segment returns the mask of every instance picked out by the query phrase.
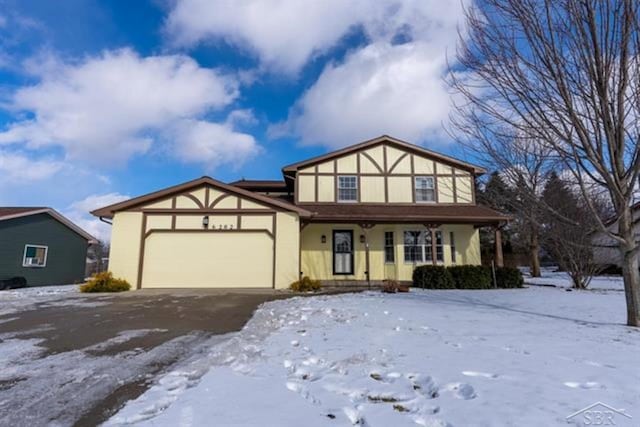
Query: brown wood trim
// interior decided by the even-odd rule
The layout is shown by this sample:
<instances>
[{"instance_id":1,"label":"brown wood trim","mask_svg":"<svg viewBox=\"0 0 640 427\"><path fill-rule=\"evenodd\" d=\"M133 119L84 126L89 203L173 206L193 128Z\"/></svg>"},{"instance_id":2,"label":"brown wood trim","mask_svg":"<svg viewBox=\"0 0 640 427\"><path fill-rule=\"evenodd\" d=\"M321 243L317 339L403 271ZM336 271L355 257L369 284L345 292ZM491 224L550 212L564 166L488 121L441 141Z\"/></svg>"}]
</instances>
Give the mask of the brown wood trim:
<instances>
[{"instance_id":1,"label":"brown wood trim","mask_svg":"<svg viewBox=\"0 0 640 427\"><path fill-rule=\"evenodd\" d=\"M415 204L416 203L416 199L415 195L416 191L415 182L415 166L414 157L413 155L414 154L410 155L410 162L411 182L411 199L413 204Z\"/></svg>"},{"instance_id":2,"label":"brown wood trim","mask_svg":"<svg viewBox=\"0 0 640 427\"><path fill-rule=\"evenodd\" d=\"M209 207L210 189L210 187L209 186L205 186L205 199L204 206Z\"/></svg>"},{"instance_id":3,"label":"brown wood trim","mask_svg":"<svg viewBox=\"0 0 640 427\"><path fill-rule=\"evenodd\" d=\"M431 237L432 255L432 261L433 265L437 265L437 258L436 251L437 247L436 242L436 237L435 228L430 228Z\"/></svg>"},{"instance_id":4,"label":"brown wood trim","mask_svg":"<svg viewBox=\"0 0 640 427\"><path fill-rule=\"evenodd\" d=\"M275 289L276 287L276 268L277 246L277 214L273 214L272 219L272 237L273 245L272 268L272 288Z\"/></svg>"},{"instance_id":5,"label":"brown wood trim","mask_svg":"<svg viewBox=\"0 0 640 427\"><path fill-rule=\"evenodd\" d=\"M169 214L184 215L232 215L236 214L249 215L260 215L271 214L277 211L268 209L184 209L180 210L162 209L156 209L152 210L147 210L141 211L147 215L165 215Z\"/></svg>"},{"instance_id":6,"label":"brown wood trim","mask_svg":"<svg viewBox=\"0 0 640 427\"><path fill-rule=\"evenodd\" d=\"M182 193L177 197L182 196L186 197L194 201L199 208L203 209L205 208L201 201L196 197L193 195L189 193Z\"/></svg>"},{"instance_id":7,"label":"brown wood trim","mask_svg":"<svg viewBox=\"0 0 640 427\"><path fill-rule=\"evenodd\" d=\"M412 176L412 173L375 173L363 172L358 174L365 177L379 177L383 176L404 177ZM320 172L316 173L312 172L308 172L306 173L300 173L299 176L325 176L350 175L352 176L357 174L356 172L352 173L344 172L334 173L336 172ZM441 173L439 174L434 173L426 175L432 175L442 177L449 177L452 175L449 173ZM469 177L470 175L466 174L464 175L460 174L456 174L456 176L463 177ZM423 174L419 176L423 176Z\"/></svg>"},{"instance_id":8,"label":"brown wood trim","mask_svg":"<svg viewBox=\"0 0 640 427\"><path fill-rule=\"evenodd\" d=\"M387 147L387 145L383 145L383 163L385 174L384 179L383 177L384 185L384 197L385 203L389 203L388 186L388 176L387 174L391 172L388 169Z\"/></svg>"},{"instance_id":9,"label":"brown wood trim","mask_svg":"<svg viewBox=\"0 0 640 427\"><path fill-rule=\"evenodd\" d=\"M174 229L175 229L176 225L176 216L174 212L171 217L171 228ZM176 210L176 203L177 205L176 197L173 197L172 200L172 209L175 210Z\"/></svg>"},{"instance_id":10,"label":"brown wood trim","mask_svg":"<svg viewBox=\"0 0 640 427\"><path fill-rule=\"evenodd\" d=\"M452 177L451 175L452 183L453 203L457 203L457 193L456 180L455 169L452 168Z\"/></svg>"},{"instance_id":11,"label":"brown wood trim","mask_svg":"<svg viewBox=\"0 0 640 427\"><path fill-rule=\"evenodd\" d=\"M220 202L224 199L231 196L231 195L227 193L223 193L212 201L210 205L207 205L209 209L212 209L213 208Z\"/></svg>"},{"instance_id":12,"label":"brown wood trim","mask_svg":"<svg viewBox=\"0 0 640 427\"><path fill-rule=\"evenodd\" d=\"M309 202L302 202L298 205L303 206L312 207L316 205L348 205L350 204L356 206L360 205L367 206L383 206L388 205L388 203L382 202L364 202L360 203L354 202L323 202L319 203ZM473 204L466 202L467 203L458 202L460 203L445 202L441 203L431 202L393 202L392 205L397 206L422 206L426 205L439 206L470 206ZM429 175L417 175L417 177L429 177Z\"/></svg>"},{"instance_id":13,"label":"brown wood trim","mask_svg":"<svg viewBox=\"0 0 640 427\"><path fill-rule=\"evenodd\" d=\"M476 186L476 182L475 175L472 175L470 179L471 179L470 185L471 195L471 203L472 205L476 205L476 190L477 190Z\"/></svg>"},{"instance_id":14,"label":"brown wood trim","mask_svg":"<svg viewBox=\"0 0 640 427\"><path fill-rule=\"evenodd\" d=\"M316 173L316 175L314 177L314 199L317 203L319 200L319 182L318 169L318 165L315 165L314 169Z\"/></svg>"},{"instance_id":15,"label":"brown wood trim","mask_svg":"<svg viewBox=\"0 0 640 427\"><path fill-rule=\"evenodd\" d=\"M268 235L273 239L275 238L273 234L270 230L266 229L215 229L210 228L206 229L178 229L174 230L168 229L151 229L143 235L144 239L148 238L150 235L159 233L163 234L170 233L264 233Z\"/></svg>"},{"instance_id":16,"label":"brown wood trim","mask_svg":"<svg viewBox=\"0 0 640 427\"><path fill-rule=\"evenodd\" d=\"M338 204L338 183L337 164L337 160L333 160L334 174L334 202Z\"/></svg>"},{"instance_id":17,"label":"brown wood trim","mask_svg":"<svg viewBox=\"0 0 640 427\"><path fill-rule=\"evenodd\" d=\"M131 199L91 211L91 215L111 218L115 212L126 210L129 211L142 211L144 205L159 200L164 200L170 197L180 195L189 196L182 193L189 191L208 185L224 192L235 194L279 209L283 211L292 211L297 213L302 216L309 216L310 213L298 207L294 204L254 192L220 182L209 177L204 177Z\"/></svg>"},{"instance_id":18,"label":"brown wood trim","mask_svg":"<svg viewBox=\"0 0 640 427\"><path fill-rule=\"evenodd\" d=\"M357 190L357 203L361 203L362 202L361 197L362 190L361 181L361 172L360 155L361 153L356 153L356 172L358 189Z\"/></svg>"},{"instance_id":19,"label":"brown wood trim","mask_svg":"<svg viewBox=\"0 0 640 427\"><path fill-rule=\"evenodd\" d=\"M438 178L437 169L437 165L435 161L433 161L433 170L434 190L435 202L438 203L440 198L439 195Z\"/></svg>"},{"instance_id":20,"label":"brown wood trim","mask_svg":"<svg viewBox=\"0 0 640 427\"><path fill-rule=\"evenodd\" d=\"M236 228L238 229L242 229L242 215L237 215L236 218Z\"/></svg>"},{"instance_id":21,"label":"brown wood trim","mask_svg":"<svg viewBox=\"0 0 640 427\"><path fill-rule=\"evenodd\" d=\"M408 151L414 154L452 166L471 172L485 173L484 169L469 163L447 156L392 137L384 136L375 138L365 141L328 153L299 162L285 166L282 171L296 171L300 168L306 167L329 160L333 159L379 145L387 145L396 147L403 151Z\"/></svg>"},{"instance_id":22,"label":"brown wood trim","mask_svg":"<svg viewBox=\"0 0 640 427\"><path fill-rule=\"evenodd\" d=\"M391 167L388 171L389 174L391 174L396 167L403 159L409 155L409 153L404 153L393 163ZM413 159L413 156L412 157Z\"/></svg>"},{"instance_id":23,"label":"brown wood trim","mask_svg":"<svg viewBox=\"0 0 640 427\"><path fill-rule=\"evenodd\" d=\"M383 170L380 166L368 153L363 151L359 153L371 161L371 162L381 174L385 174L385 170ZM361 169L358 169L358 173L360 170Z\"/></svg>"},{"instance_id":24,"label":"brown wood trim","mask_svg":"<svg viewBox=\"0 0 640 427\"><path fill-rule=\"evenodd\" d=\"M141 283L143 276L144 259L145 247L146 236L147 230L146 231L147 223L147 215L143 213L142 216L142 223L141 228L139 249L138 270L136 285L136 289L142 289L142 283Z\"/></svg>"}]
</instances>

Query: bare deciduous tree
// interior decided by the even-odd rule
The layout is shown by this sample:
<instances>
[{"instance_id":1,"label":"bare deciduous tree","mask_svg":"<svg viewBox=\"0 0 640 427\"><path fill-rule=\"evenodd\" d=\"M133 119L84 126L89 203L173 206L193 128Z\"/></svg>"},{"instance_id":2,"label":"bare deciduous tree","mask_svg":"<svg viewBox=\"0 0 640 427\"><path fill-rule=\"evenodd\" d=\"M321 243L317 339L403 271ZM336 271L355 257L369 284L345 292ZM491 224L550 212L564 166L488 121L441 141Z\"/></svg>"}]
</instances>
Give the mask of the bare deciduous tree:
<instances>
[{"instance_id":1,"label":"bare deciduous tree","mask_svg":"<svg viewBox=\"0 0 640 427\"><path fill-rule=\"evenodd\" d=\"M627 304L627 324L640 327L640 273L638 269L638 246L633 231L634 222L631 207L640 169L640 2L633 0L479 0L466 10L467 31L461 34L457 57L459 64L451 73L452 85L462 97L452 118L454 127L472 139L479 134L497 138L510 134L524 134L544 143L573 175L581 190L585 204L590 210L600 229L617 242L623 261L622 266ZM587 186L593 183L606 188L619 225L617 231L608 230L590 199Z\"/></svg>"},{"instance_id":2,"label":"bare deciduous tree","mask_svg":"<svg viewBox=\"0 0 640 427\"><path fill-rule=\"evenodd\" d=\"M567 184L556 173L552 173L547 181L542 197L544 208L542 232L543 245L560 267L570 276L574 288L581 289L587 288L593 276L602 270L602 266L594 263L593 254L593 232L598 231L596 222L585 207L583 202L572 192Z\"/></svg>"}]
</instances>

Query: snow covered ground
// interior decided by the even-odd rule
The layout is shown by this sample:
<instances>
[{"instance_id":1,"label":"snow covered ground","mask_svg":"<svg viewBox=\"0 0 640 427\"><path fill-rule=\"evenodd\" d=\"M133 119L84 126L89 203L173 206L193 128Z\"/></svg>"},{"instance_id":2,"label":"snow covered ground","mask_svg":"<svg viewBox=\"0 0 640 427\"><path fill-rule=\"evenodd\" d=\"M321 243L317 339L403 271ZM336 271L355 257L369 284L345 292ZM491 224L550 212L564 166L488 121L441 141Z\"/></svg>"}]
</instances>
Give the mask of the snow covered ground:
<instances>
[{"instance_id":1,"label":"snow covered ground","mask_svg":"<svg viewBox=\"0 0 640 427\"><path fill-rule=\"evenodd\" d=\"M281 300L263 305L242 331L212 345L210 350L160 378L156 385L124 407L107 425L189 426L213 425L238 426L470 426L544 426L567 425L566 416L598 401L626 411L636 423L640 420L640 331L624 326L624 294L616 291L567 291L558 288L532 287L528 289L475 291L419 291L390 295L373 292ZM615 425L630 421L619 415Z\"/></svg>"},{"instance_id":2,"label":"snow covered ground","mask_svg":"<svg viewBox=\"0 0 640 427\"><path fill-rule=\"evenodd\" d=\"M79 285L62 285L58 286L53 286L31 287L0 291L0 316L25 310L39 303L46 303L52 300L60 300L65 304L74 304L78 301L72 297L80 296Z\"/></svg>"},{"instance_id":3,"label":"snow covered ground","mask_svg":"<svg viewBox=\"0 0 640 427\"><path fill-rule=\"evenodd\" d=\"M537 277L535 278L530 276L528 270L523 272L526 284L534 285L552 285L557 287L568 288L572 288L572 282L569 276L566 272L557 272L555 268L543 268L541 271L542 277ZM622 276L595 276L592 279L587 289L598 290L615 290L624 291L624 286Z\"/></svg>"}]
</instances>

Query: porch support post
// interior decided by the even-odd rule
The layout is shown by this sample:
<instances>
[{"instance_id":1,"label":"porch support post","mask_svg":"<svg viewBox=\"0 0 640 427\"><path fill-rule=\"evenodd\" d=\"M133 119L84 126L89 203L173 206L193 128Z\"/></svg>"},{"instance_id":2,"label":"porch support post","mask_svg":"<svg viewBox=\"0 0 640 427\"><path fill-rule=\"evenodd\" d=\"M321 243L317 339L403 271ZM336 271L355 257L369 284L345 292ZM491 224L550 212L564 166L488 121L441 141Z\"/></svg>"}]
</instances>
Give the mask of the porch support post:
<instances>
[{"instance_id":1,"label":"porch support post","mask_svg":"<svg viewBox=\"0 0 640 427\"><path fill-rule=\"evenodd\" d=\"M374 227L374 224L360 224L361 229L362 229L365 240L364 244L365 246L365 260L366 278L368 287L371 288L370 271L370 256L369 239L368 230Z\"/></svg>"},{"instance_id":2,"label":"porch support post","mask_svg":"<svg viewBox=\"0 0 640 427\"><path fill-rule=\"evenodd\" d=\"M439 224L435 224L427 223L423 225L427 228L431 238L432 264L437 266L436 247L436 239L435 241L436 234L436 230L439 226Z\"/></svg>"},{"instance_id":3,"label":"porch support post","mask_svg":"<svg viewBox=\"0 0 640 427\"><path fill-rule=\"evenodd\" d=\"M501 229L498 225L494 228L495 232L495 262L497 267L503 267L504 265L503 253L502 244L502 236Z\"/></svg>"}]
</instances>

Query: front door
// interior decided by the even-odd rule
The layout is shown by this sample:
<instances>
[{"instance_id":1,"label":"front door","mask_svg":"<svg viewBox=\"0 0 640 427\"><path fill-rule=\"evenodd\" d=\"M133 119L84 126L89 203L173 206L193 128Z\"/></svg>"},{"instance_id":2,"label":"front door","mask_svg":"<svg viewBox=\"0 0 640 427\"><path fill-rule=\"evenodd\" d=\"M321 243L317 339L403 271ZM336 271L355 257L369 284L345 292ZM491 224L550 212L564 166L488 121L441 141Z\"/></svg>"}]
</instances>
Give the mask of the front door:
<instances>
[{"instance_id":1,"label":"front door","mask_svg":"<svg viewBox=\"0 0 640 427\"><path fill-rule=\"evenodd\" d=\"M340 274L348 275L353 274L353 231L349 230L333 230L333 273L337 275Z\"/></svg>"}]
</instances>

